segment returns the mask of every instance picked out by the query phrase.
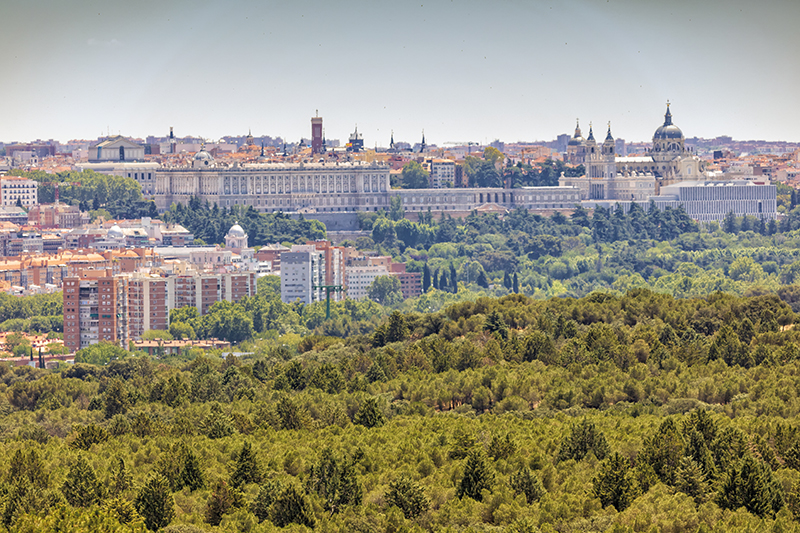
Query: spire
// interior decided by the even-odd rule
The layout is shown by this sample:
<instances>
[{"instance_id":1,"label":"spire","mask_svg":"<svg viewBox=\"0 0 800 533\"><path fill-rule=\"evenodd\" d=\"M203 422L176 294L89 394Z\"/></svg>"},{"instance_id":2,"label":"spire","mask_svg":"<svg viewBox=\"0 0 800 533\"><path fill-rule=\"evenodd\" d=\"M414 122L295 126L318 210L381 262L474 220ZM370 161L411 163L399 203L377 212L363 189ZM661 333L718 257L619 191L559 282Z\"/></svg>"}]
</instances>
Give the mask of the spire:
<instances>
[{"instance_id":1,"label":"spire","mask_svg":"<svg viewBox=\"0 0 800 533\"><path fill-rule=\"evenodd\" d=\"M261 152L260 156L263 157L265 156L264 147L264 143L262 140L261 147Z\"/></svg>"},{"instance_id":2,"label":"spire","mask_svg":"<svg viewBox=\"0 0 800 533\"><path fill-rule=\"evenodd\" d=\"M604 140L608 141L612 141L614 140L612 135L611 133L610 124L610 120L608 123L608 127L606 139Z\"/></svg>"},{"instance_id":3,"label":"spire","mask_svg":"<svg viewBox=\"0 0 800 533\"><path fill-rule=\"evenodd\" d=\"M576 118L576 127L575 131L574 138L578 138L582 136L581 130L579 124L579 120L580 119Z\"/></svg>"},{"instance_id":4,"label":"spire","mask_svg":"<svg viewBox=\"0 0 800 533\"><path fill-rule=\"evenodd\" d=\"M590 121L590 128L589 135L587 139L587 141L589 140L594 141L593 130L592 124Z\"/></svg>"},{"instance_id":5,"label":"spire","mask_svg":"<svg viewBox=\"0 0 800 533\"><path fill-rule=\"evenodd\" d=\"M671 102L667 101L667 109L665 115L665 119L664 126L667 126L672 125L672 115L670 111L670 103Z\"/></svg>"},{"instance_id":6,"label":"spire","mask_svg":"<svg viewBox=\"0 0 800 533\"><path fill-rule=\"evenodd\" d=\"M425 140L424 129L422 131L422 139L421 143L420 152L421 153L425 151L426 144Z\"/></svg>"},{"instance_id":7,"label":"spire","mask_svg":"<svg viewBox=\"0 0 800 533\"><path fill-rule=\"evenodd\" d=\"M393 131L392 129L391 133L390 144L390 148L392 149L394 148Z\"/></svg>"}]
</instances>

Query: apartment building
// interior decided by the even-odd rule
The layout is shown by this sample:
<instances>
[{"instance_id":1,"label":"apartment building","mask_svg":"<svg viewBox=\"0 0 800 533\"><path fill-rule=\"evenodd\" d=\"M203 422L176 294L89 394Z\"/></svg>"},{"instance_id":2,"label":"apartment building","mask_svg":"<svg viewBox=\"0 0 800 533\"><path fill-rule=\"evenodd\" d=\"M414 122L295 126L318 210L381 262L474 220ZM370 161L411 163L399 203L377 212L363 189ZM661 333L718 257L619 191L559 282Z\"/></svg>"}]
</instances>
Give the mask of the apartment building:
<instances>
[{"instance_id":1,"label":"apartment building","mask_svg":"<svg viewBox=\"0 0 800 533\"><path fill-rule=\"evenodd\" d=\"M110 269L91 271L83 271L81 277L69 277L64 280L64 302L63 306L64 322L64 344L73 352L102 341L107 341L116 343L125 348L129 340L127 295L128 281L126 277L114 276Z\"/></svg>"},{"instance_id":2,"label":"apartment building","mask_svg":"<svg viewBox=\"0 0 800 533\"><path fill-rule=\"evenodd\" d=\"M303 303L308 304L323 299L323 292L318 287L324 284L326 279L325 264L325 253L319 250L313 245L293 245L289 251L281 253L281 298L283 302L290 303L298 300Z\"/></svg>"},{"instance_id":3,"label":"apartment building","mask_svg":"<svg viewBox=\"0 0 800 533\"><path fill-rule=\"evenodd\" d=\"M169 310L174 307L175 293L175 277L152 276L139 273L131 276L128 281L128 300L129 334L132 339L139 339L144 332L150 330L169 330Z\"/></svg>"},{"instance_id":4,"label":"apartment building","mask_svg":"<svg viewBox=\"0 0 800 533\"><path fill-rule=\"evenodd\" d=\"M38 204L38 182L27 178L12 176L0 176L0 205L5 206L14 206L19 202L24 208L28 209Z\"/></svg>"},{"instance_id":5,"label":"apartment building","mask_svg":"<svg viewBox=\"0 0 800 533\"><path fill-rule=\"evenodd\" d=\"M448 159L430 159L426 161L425 168L430 172L430 184L431 188L438 189L448 187L455 187L456 168L455 161Z\"/></svg>"},{"instance_id":6,"label":"apartment building","mask_svg":"<svg viewBox=\"0 0 800 533\"><path fill-rule=\"evenodd\" d=\"M345 256L343 247L334 246L328 241L308 241L306 245L312 245L319 251L323 252L325 285L336 286L345 286ZM340 301L344 299L345 295L344 291L333 291L331 294L331 300L336 301Z\"/></svg>"},{"instance_id":7,"label":"apartment building","mask_svg":"<svg viewBox=\"0 0 800 533\"><path fill-rule=\"evenodd\" d=\"M200 314L206 314L216 301L225 300L235 302L247 296L254 296L256 292L256 272L216 273L189 272L183 275L166 275L137 272L117 274L110 268L98 270L81 270L79 276L71 276L64 279L64 342L67 347L75 351L104 340L114 342L126 347L129 340L139 339L144 332L152 329L165 330L169 328L169 314L172 309L187 306L197 307Z\"/></svg>"}]
</instances>

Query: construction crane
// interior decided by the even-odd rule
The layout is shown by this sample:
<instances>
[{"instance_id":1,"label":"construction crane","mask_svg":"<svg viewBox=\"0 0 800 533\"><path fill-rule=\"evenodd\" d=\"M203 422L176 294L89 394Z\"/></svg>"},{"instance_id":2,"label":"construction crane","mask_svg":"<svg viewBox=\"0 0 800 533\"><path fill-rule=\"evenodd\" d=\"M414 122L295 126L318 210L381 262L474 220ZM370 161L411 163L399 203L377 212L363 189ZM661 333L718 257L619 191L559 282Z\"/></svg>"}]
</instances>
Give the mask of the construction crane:
<instances>
[{"instance_id":1,"label":"construction crane","mask_svg":"<svg viewBox=\"0 0 800 533\"><path fill-rule=\"evenodd\" d=\"M480 143L469 141L465 142L446 142L442 144L449 145L460 146L467 145L468 147L468 154L471 154L471 147L474 146L480 146Z\"/></svg>"},{"instance_id":2,"label":"construction crane","mask_svg":"<svg viewBox=\"0 0 800 533\"><path fill-rule=\"evenodd\" d=\"M342 292L345 290L343 285L321 285L315 286L311 285L313 290L317 290L324 289L326 292L326 320L330 320L330 310L331 292Z\"/></svg>"}]
</instances>

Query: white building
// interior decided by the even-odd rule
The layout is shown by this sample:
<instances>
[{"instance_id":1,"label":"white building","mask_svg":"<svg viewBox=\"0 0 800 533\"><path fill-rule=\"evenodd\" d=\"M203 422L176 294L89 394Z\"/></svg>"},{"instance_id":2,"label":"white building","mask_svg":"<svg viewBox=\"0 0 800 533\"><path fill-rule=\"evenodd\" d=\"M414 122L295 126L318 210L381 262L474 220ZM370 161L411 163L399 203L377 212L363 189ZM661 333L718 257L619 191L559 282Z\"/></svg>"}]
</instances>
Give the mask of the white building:
<instances>
[{"instance_id":1,"label":"white building","mask_svg":"<svg viewBox=\"0 0 800 533\"><path fill-rule=\"evenodd\" d=\"M14 206L19 201L24 208L29 209L38 204L38 184L36 181L26 178L14 176L2 176L0 179L0 204L3 206Z\"/></svg>"},{"instance_id":2,"label":"white building","mask_svg":"<svg viewBox=\"0 0 800 533\"><path fill-rule=\"evenodd\" d=\"M430 174L430 186L435 189L455 186L455 161L447 159L432 159L427 162L427 169Z\"/></svg>"},{"instance_id":3,"label":"white building","mask_svg":"<svg viewBox=\"0 0 800 533\"><path fill-rule=\"evenodd\" d=\"M324 299L323 292L317 287L325 285L325 260L324 253L312 245L293 245L289 252L281 252L281 300L286 303L297 301L307 304Z\"/></svg>"},{"instance_id":4,"label":"white building","mask_svg":"<svg viewBox=\"0 0 800 533\"><path fill-rule=\"evenodd\" d=\"M701 222L720 221L731 212L737 217L748 216L768 220L777 219L776 187L765 181L761 182L748 180L729 180L727 181L708 181L682 182L662 187L661 195L650 198L659 209L683 207L689 217Z\"/></svg>"},{"instance_id":5,"label":"white building","mask_svg":"<svg viewBox=\"0 0 800 533\"><path fill-rule=\"evenodd\" d=\"M351 299L361 299L367 297L369 287L377 277L391 275L384 265L365 265L363 266L348 266L345 273L347 290L347 297Z\"/></svg>"},{"instance_id":6,"label":"white building","mask_svg":"<svg viewBox=\"0 0 800 533\"><path fill-rule=\"evenodd\" d=\"M90 146L88 158L90 162L117 161L144 161L144 147L129 140L121 136L113 136Z\"/></svg>"}]
</instances>

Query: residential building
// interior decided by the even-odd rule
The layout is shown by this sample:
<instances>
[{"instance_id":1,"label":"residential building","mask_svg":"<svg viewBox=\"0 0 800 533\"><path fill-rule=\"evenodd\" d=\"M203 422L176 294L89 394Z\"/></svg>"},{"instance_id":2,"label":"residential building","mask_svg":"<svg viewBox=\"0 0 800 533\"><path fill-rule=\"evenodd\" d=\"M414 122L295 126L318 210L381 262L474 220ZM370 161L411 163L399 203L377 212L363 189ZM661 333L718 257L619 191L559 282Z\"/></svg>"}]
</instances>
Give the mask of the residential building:
<instances>
[{"instance_id":1,"label":"residential building","mask_svg":"<svg viewBox=\"0 0 800 533\"><path fill-rule=\"evenodd\" d=\"M326 275L325 268L325 253L319 250L313 245L293 245L289 251L281 253L281 298L283 302L290 303L298 300L303 303L309 304L322 299L323 291L317 287L325 284Z\"/></svg>"},{"instance_id":2,"label":"residential building","mask_svg":"<svg viewBox=\"0 0 800 533\"><path fill-rule=\"evenodd\" d=\"M91 271L83 271L80 277L69 277L64 280L64 302L63 306L64 320L64 344L73 352L102 341L112 342L126 348L129 338L128 331L127 278L122 276L114 276L110 269Z\"/></svg>"},{"instance_id":3,"label":"residential building","mask_svg":"<svg viewBox=\"0 0 800 533\"><path fill-rule=\"evenodd\" d=\"M55 204L41 204L33 206L27 213L27 223L43 229L48 228L74 228L80 226L82 222L81 212L77 206L61 203Z\"/></svg>"},{"instance_id":4,"label":"residential building","mask_svg":"<svg viewBox=\"0 0 800 533\"><path fill-rule=\"evenodd\" d=\"M325 279L324 284L330 286L339 287L343 288L345 284L345 266L344 247L333 246L329 241L309 241L305 244L314 246L318 250L323 252ZM345 299L345 294L344 290L337 290L333 289L331 293L331 300L338 301Z\"/></svg>"},{"instance_id":5,"label":"residential building","mask_svg":"<svg viewBox=\"0 0 800 533\"><path fill-rule=\"evenodd\" d=\"M425 165L430 174L430 185L432 189L450 188L455 186L456 166L454 160L446 159L428 159Z\"/></svg>"},{"instance_id":6,"label":"residential building","mask_svg":"<svg viewBox=\"0 0 800 533\"><path fill-rule=\"evenodd\" d=\"M28 209L38 204L38 182L28 178L13 176L0 176L0 205L7 207L14 207L19 203L23 207ZM25 217L27 223L27 213Z\"/></svg>"}]
</instances>

